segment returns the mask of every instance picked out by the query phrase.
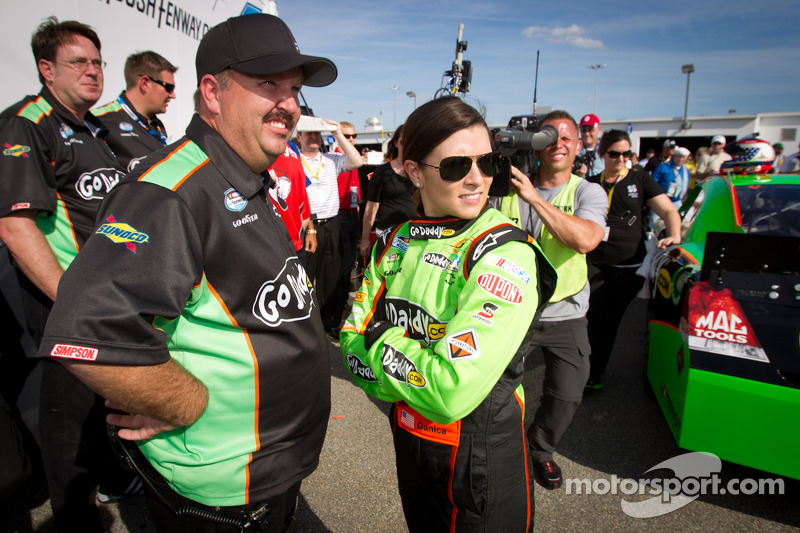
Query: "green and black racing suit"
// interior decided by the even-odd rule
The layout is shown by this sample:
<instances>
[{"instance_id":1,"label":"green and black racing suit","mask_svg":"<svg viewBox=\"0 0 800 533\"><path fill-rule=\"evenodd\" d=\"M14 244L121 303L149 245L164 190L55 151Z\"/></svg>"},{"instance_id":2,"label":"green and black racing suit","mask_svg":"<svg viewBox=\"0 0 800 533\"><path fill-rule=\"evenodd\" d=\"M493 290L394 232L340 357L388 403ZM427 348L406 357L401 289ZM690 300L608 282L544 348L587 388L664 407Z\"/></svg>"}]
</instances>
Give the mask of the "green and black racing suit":
<instances>
[{"instance_id":1,"label":"green and black racing suit","mask_svg":"<svg viewBox=\"0 0 800 533\"><path fill-rule=\"evenodd\" d=\"M404 224L376 244L368 270L341 335L342 352L353 379L370 395L395 403L390 416L394 436L399 487L408 526L411 531L527 531L532 529L533 495L529 475L531 465L524 432L523 359L532 339L532 324L552 294L556 275L536 243L495 209L485 208L476 219L440 218L418 218Z\"/></svg>"}]
</instances>

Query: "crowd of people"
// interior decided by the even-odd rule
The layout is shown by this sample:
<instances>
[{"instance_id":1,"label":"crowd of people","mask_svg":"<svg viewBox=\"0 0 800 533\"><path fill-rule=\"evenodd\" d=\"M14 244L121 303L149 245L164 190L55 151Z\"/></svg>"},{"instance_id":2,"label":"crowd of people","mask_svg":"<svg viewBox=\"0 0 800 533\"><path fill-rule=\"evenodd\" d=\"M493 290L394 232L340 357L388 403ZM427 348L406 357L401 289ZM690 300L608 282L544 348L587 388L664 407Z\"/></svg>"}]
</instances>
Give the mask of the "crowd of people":
<instances>
[{"instance_id":1,"label":"crowd of people","mask_svg":"<svg viewBox=\"0 0 800 533\"><path fill-rule=\"evenodd\" d=\"M481 114L458 97L442 97L418 107L392 136L386 163L365 173L354 126L348 122L302 120L298 98L301 86L326 87L338 77L330 59L300 54L290 29L276 16L260 14L233 17L209 30L199 44L196 59L195 113L182 138L170 144L160 116L175 96L175 65L154 51L136 52L125 63L126 88L114 100L96 108L104 86L104 66L98 34L84 23L48 18L33 33L32 47L42 88L0 114L0 135L7 149L0 161L0 236L15 266L24 310L24 327L36 343L42 372L38 445L58 531L103 531L97 505L145 490L152 520L158 531L292 531L300 484L317 466L330 412L329 342L340 342L344 367L368 394L389 402L401 501L410 531L532 531L534 518L532 478L547 490L559 489L564 479L553 453L588 390L600 391L620 321L644 281L634 273L644 260L646 232L661 223L660 249L681 243L679 209L690 188L711 178L729 158L721 135L689 167L690 151L670 140L638 158L625 131L603 131L598 116L589 113L577 121L563 109L548 113L540 122L557 132L553 144L537 152L538 166L529 176L512 166L508 177ZM525 359L540 348L546 364L540 404L528 428L521 385ZM11 490L29 474L23 451L3 439L8 468L0 489ZM489 197L492 180L509 178L512 191L505 197ZM782 171L797 171L800 159L777 146ZM351 274L362 257L363 278L350 305ZM337 150L326 151L321 133L331 133ZM2 418L4 428L21 430L19 418ZM19 360L19 380L33 367ZM121 469L120 455L136 468Z\"/></svg>"}]
</instances>

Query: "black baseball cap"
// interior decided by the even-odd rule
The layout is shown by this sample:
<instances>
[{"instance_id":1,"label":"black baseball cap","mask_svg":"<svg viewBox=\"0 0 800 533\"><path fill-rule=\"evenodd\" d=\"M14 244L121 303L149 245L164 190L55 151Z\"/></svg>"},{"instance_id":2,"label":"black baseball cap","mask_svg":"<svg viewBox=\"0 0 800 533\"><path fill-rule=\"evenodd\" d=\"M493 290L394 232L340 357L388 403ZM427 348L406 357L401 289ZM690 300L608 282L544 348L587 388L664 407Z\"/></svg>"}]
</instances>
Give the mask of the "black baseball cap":
<instances>
[{"instance_id":1,"label":"black baseball cap","mask_svg":"<svg viewBox=\"0 0 800 533\"><path fill-rule=\"evenodd\" d=\"M303 69L303 86L322 87L330 84L336 79L338 72L333 62L326 58L302 55L292 34L285 22L273 15L259 13L233 17L213 27L204 35L197 50L196 61L197 80L198 84L205 74L216 74L228 68L250 75L268 75L281 73L299 67Z\"/></svg>"}]
</instances>

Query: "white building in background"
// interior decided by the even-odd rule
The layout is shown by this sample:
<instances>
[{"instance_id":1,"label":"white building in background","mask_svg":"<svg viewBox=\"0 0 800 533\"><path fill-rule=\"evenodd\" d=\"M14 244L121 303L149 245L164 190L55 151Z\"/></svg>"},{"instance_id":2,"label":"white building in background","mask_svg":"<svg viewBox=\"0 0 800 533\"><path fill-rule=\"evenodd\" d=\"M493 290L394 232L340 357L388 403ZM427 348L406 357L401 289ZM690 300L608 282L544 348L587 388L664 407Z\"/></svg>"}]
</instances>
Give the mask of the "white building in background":
<instances>
[{"instance_id":1,"label":"white building in background","mask_svg":"<svg viewBox=\"0 0 800 533\"><path fill-rule=\"evenodd\" d=\"M674 139L679 146L684 146L694 151L701 146L709 146L711 137L715 135L724 135L729 142L758 132L760 138L772 144L779 142L783 143L788 153L793 151L800 139L798 132L800 128L800 111L750 114L704 115L688 117L689 129L683 129L683 117L627 119L606 119L600 117L602 130L606 131L612 129L620 129L628 132L631 137L632 149L639 154L646 149L652 147L658 152L665 139Z\"/></svg>"},{"instance_id":2,"label":"white building in background","mask_svg":"<svg viewBox=\"0 0 800 533\"><path fill-rule=\"evenodd\" d=\"M608 119L600 117L602 130L619 129L628 132L631 138L633 152L642 153L651 146L658 154L665 139L674 139L679 146L684 146L694 151L701 146L710 146L711 137L723 134L728 142L758 132L760 138L772 144L779 142L783 143L787 153L794 153L800 138L800 111L751 114L705 115L688 117L689 129L683 129L683 117L622 119ZM385 152L386 145L393 135L393 130L381 130L379 118L371 118L365 123L363 131L358 132L357 145ZM507 124L492 124L489 128L505 128Z\"/></svg>"}]
</instances>

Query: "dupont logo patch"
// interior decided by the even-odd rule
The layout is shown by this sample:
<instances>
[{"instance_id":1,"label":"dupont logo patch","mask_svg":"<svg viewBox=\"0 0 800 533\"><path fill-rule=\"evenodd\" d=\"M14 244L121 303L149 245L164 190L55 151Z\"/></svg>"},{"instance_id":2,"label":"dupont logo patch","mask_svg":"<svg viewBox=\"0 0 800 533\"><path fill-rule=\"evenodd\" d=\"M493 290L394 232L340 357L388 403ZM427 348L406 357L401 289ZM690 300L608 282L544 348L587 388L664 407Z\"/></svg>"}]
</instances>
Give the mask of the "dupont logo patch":
<instances>
[{"instance_id":1,"label":"dupont logo patch","mask_svg":"<svg viewBox=\"0 0 800 533\"><path fill-rule=\"evenodd\" d=\"M475 329L468 330L459 332L452 335L448 336L446 341L448 352L448 357L451 362L476 358L480 356L480 351L475 334Z\"/></svg>"},{"instance_id":2,"label":"dupont logo patch","mask_svg":"<svg viewBox=\"0 0 800 533\"><path fill-rule=\"evenodd\" d=\"M50 353L51 356L65 358L88 361L95 361L98 354L98 350L94 348L61 344L56 344Z\"/></svg>"},{"instance_id":3,"label":"dupont logo patch","mask_svg":"<svg viewBox=\"0 0 800 533\"><path fill-rule=\"evenodd\" d=\"M31 205L30 203L17 203L13 205L12 204L11 211L14 211L22 209L30 209Z\"/></svg>"},{"instance_id":4,"label":"dupont logo patch","mask_svg":"<svg viewBox=\"0 0 800 533\"><path fill-rule=\"evenodd\" d=\"M478 276L477 281L479 286L487 292L503 300L513 304L520 304L523 300L522 293L518 286L512 282L500 276L494 274L484 273Z\"/></svg>"}]
</instances>

